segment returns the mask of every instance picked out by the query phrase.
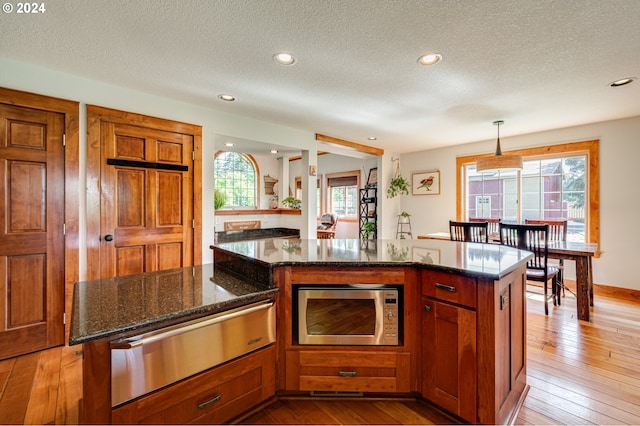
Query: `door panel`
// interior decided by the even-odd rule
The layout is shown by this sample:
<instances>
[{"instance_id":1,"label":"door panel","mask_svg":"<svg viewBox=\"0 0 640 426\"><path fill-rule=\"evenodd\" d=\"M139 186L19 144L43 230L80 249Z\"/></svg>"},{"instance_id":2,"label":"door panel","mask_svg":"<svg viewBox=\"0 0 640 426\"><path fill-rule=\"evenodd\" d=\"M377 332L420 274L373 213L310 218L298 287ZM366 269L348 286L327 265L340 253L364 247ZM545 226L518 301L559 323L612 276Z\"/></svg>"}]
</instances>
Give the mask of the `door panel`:
<instances>
[{"instance_id":1,"label":"door panel","mask_svg":"<svg viewBox=\"0 0 640 426\"><path fill-rule=\"evenodd\" d=\"M101 179L101 274L102 278L193 265L193 165L192 160L193 136L143 127L103 121L101 127L102 162ZM111 242L105 239L106 234L112 236Z\"/></svg>"},{"instance_id":2,"label":"door panel","mask_svg":"<svg viewBox=\"0 0 640 426\"><path fill-rule=\"evenodd\" d=\"M0 104L0 178L3 183L0 193L0 294L3 300L0 304L0 359L64 344L64 237L63 232L64 216L64 149L63 145L64 115L32 109Z\"/></svg>"}]
</instances>

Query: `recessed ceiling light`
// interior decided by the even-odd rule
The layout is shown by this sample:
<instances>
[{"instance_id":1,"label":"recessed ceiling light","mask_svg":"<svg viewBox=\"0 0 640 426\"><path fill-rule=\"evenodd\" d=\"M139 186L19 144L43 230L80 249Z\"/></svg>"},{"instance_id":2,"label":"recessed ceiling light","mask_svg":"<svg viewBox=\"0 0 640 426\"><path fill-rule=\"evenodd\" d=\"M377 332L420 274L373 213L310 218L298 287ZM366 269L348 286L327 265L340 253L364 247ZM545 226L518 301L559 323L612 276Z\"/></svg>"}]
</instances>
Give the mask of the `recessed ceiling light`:
<instances>
[{"instance_id":1,"label":"recessed ceiling light","mask_svg":"<svg viewBox=\"0 0 640 426\"><path fill-rule=\"evenodd\" d=\"M436 64L442 60L442 55L437 53L430 53L420 56L418 59L418 63L425 66L435 65Z\"/></svg>"},{"instance_id":2,"label":"recessed ceiling light","mask_svg":"<svg viewBox=\"0 0 640 426\"><path fill-rule=\"evenodd\" d=\"M368 137L368 140L373 141L377 140L377 137Z\"/></svg>"},{"instance_id":3,"label":"recessed ceiling light","mask_svg":"<svg viewBox=\"0 0 640 426\"><path fill-rule=\"evenodd\" d=\"M291 54L285 53L278 53L273 56L274 60L278 63L282 65L293 65L296 61L296 60Z\"/></svg>"},{"instance_id":4,"label":"recessed ceiling light","mask_svg":"<svg viewBox=\"0 0 640 426\"><path fill-rule=\"evenodd\" d=\"M235 146L235 143L228 142L224 144L224 145L228 147L232 147Z\"/></svg>"},{"instance_id":5,"label":"recessed ceiling light","mask_svg":"<svg viewBox=\"0 0 640 426\"><path fill-rule=\"evenodd\" d=\"M273 148L270 152L273 154L277 154L278 152L278 150L274 149Z\"/></svg>"},{"instance_id":6,"label":"recessed ceiling light","mask_svg":"<svg viewBox=\"0 0 640 426\"><path fill-rule=\"evenodd\" d=\"M627 77L629 78L625 78L617 80L609 84L610 87L618 87L626 85L631 83L637 78L633 77Z\"/></svg>"},{"instance_id":7,"label":"recessed ceiling light","mask_svg":"<svg viewBox=\"0 0 640 426\"><path fill-rule=\"evenodd\" d=\"M224 101L231 102L235 101L236 99L234 96L226 94L222 94L218 95L218 97L219 99Z\"/></svg>"}]
</instances>

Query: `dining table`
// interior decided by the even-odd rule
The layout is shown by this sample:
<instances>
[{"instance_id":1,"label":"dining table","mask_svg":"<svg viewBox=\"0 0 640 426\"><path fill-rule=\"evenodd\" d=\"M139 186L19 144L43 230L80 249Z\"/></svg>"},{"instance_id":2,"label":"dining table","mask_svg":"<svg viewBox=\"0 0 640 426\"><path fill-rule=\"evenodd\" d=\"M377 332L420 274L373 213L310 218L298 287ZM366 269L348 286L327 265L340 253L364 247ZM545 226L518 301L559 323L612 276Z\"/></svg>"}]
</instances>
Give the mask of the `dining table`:
<instances>
[{"instance_id":1,"label":"dining table","mask_svg":"<svg viewBox=\"0 0 640 426\"><path fill-rule=\"evenodd\" d=\"M554 259L560 259L574 261L576 265L576 287L577 315L579 320L590 321L590 307L594 306L593 287L593 275L592 258L597 254L597 244L588 242L568 241L555 241L548 244L548 257ZM449 240L450 236L449 232L438 232L417 236L418 239L428 239ZM499 238L492 234L489 239L493 243L499 243Z\"/></svg>"},{"instance_id":2,"label":"dining table","mask_svg":"<svg viewBox=\"0 0 640 426\"><path fill-rule=\"evenodd\" d=\"M570 260L575 261L576 267L576 294L578 319L586 321L590 321L590 307L594 306L593 293L593 275L592 258L596 255L597 249L597 244L584 242L570 241L555 241L548 244L548 258Z\"/></svg>"}]
</instances>

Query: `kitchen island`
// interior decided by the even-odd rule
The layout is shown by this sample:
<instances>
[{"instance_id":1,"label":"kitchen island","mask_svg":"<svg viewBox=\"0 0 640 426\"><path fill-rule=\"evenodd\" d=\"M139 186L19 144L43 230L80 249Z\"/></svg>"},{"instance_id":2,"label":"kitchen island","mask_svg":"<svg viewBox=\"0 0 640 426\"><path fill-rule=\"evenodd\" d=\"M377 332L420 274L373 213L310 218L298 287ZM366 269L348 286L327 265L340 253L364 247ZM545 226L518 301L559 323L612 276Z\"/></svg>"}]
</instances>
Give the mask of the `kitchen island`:
<instances>
[{"instance_id":1,"label":"kitchen island","mask_svg":"<svg viewBox=\"0 0 640 426\"><path fill-rule=\"evenodd\" d=\"M83 421L87 423L151 423L227 422L274 396L289 393L326 392L416 396L430 401L465 421L486 424L506 423L515 416L526 391L525 314L524 272L529 253L506 247L468 243L407 240L305 240L265 239L212 245L214 264L80 283L75 286L70 344L83 343ZM112 353L129 338L179 325L265 300L275 300L277 329L274 342L179 381L116 405L112 399ZM339 345L301 345L297 340L294 296L299 286L344 286L356 283L367 288L382 284L394 286L402 296L399 344L375 346ZM334 377L332 371L356 366L358 370Z\"/></svg>"},{"instance_id":2,"label":"kitchen island","mask_svg":"<svg viewBox=\"0 0 640 426\"><path fill-rule=\"evenodd\" d=\"M332 240L258 240L212 245L215 267L233 274L271 281L281 290L278 296L278 391L280 395L306 393L318 395L418 395L466 422L482 424L504 424L514 419L528 389L526 382L526 311L525 272L530 253L503 246L445 241L336 239ZM398 325L391 325L393 335L398 328L398 344L302 344L300 323L305 322L300 294L314 288L331 290L331 294L354 287L361 289L390 288L399 294ZM336 303L332 316L341 315L350 309ZM356 325L363 322L344 315L343 323Z\"/></svg>"}]
</instances>

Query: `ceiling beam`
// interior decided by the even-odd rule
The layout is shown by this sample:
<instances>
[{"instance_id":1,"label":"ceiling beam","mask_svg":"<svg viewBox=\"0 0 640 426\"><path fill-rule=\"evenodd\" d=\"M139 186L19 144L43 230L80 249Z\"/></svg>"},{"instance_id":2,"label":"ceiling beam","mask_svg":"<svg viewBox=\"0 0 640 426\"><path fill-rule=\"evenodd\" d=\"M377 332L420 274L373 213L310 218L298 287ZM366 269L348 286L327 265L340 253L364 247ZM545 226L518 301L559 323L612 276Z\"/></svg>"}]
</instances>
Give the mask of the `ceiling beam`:
<instances>
[{"instance_id":1,"label":"ceiling beam","mask_svg":"<svg viewBox=\"0 0 640 426\"><path fill-rule=\"evenodd\" d=\"M321 134L316 134L316 140L335 145L351 149L368 154L376 156L384 155L384 150L382 149L369 146L349 141L328 136Z\"/></svg>"}]
</instances>

